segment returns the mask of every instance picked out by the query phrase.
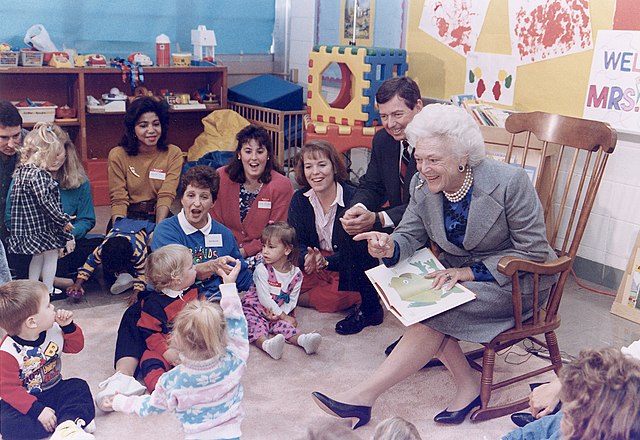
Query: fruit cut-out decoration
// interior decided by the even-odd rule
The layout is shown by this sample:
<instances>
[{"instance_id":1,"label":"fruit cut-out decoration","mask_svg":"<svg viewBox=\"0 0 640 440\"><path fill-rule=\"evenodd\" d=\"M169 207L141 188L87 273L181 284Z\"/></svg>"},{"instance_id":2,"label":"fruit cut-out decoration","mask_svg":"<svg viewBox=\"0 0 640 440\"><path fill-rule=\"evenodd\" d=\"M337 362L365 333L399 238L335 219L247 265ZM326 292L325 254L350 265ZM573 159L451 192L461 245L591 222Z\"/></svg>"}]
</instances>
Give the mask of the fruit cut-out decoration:
<instances>
[{"instance_id":1,"label":"fruit cut-out decoration","mask_svg":"<svg viewBox=\"0 0 640 440\"><path fill-rule=\"evenodd\" d=\"M486 87L483 79L480 79L478 82L476 90L476 96L479 98L483 95L486 90Z\"/></svg>"},{"instance_id":2,"label":"fruit cut-out decoration","mask_svg":"<svg viewBox=\"0 0 640 440\"><path fill-rule=\"evenodd\" d=\"M500 82L496 80L492 89L492 92L495 100L497 101L499 100L502 93L501 88Z\"/></svg>"}]
</instances>

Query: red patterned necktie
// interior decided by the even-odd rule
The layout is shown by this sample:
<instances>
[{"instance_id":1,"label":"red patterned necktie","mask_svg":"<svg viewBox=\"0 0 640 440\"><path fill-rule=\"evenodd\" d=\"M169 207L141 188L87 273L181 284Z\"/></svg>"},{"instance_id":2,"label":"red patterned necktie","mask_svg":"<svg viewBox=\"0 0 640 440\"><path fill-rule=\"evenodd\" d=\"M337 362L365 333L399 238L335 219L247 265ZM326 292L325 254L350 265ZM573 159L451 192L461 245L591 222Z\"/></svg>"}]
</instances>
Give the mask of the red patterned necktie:
<instances>
[{"instance_id":1,"label":"red patterned necktie","mask_svg":"<svg viewBox=\"0 0 640 440\"><path fill-rule=\"evenodd\" d=\"M401 141L402 147L401 157L400 164L400 182L402 190L404 190L404 186L407 175L408 166L410 161L409 144L406 140Z\"/></svg>"}]
</instances>

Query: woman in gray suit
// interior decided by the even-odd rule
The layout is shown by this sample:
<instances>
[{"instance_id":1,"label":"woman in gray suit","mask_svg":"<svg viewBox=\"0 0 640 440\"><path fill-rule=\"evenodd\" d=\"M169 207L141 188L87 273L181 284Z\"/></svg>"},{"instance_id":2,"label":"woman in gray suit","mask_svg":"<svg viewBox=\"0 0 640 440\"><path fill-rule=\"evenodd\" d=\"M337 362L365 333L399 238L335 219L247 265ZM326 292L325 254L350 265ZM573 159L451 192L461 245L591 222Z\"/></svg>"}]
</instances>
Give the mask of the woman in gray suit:
<instances>
[{"instance_id":1,"label":"woman in gray suit","mask_svg":"<svg viewBox=\"0 0 640 440\"><path fill-rule=\"evenodd\" d=\"M357 419L356 428L368 422L372 406L380 394L418 370L434 357L439 358L453 375L458 390L447 408L435 417L436 422L452 424L461 423L472 409L479 406L480 373L470 367L458 343L458 339L475 342L486 342L514 325L511 296L511 279L497 271L498 260L507 255L539 262L557 258L547 241L542 206L526 172L521 168L485 158L484 142L478 126L464 109L452 106L434 104L425 107L406 128L407 140L414 146L418 172L412 179L410 203L400 223L392 235L374 231L356 235L355 240L367 240L369 253L374 257L381 258L387 266L392 266L432 241L442 249L439 259L447 269L430 274L434 288L447 287L459 282L477 294L477 299L407 328L401 340L391 354L368 379L333 399L319 393L312 393L317 404L328 413L340 417ZM521 281L523 296L523 316L531 316L533 277L525 276ZM556 276L540 277L540 301L545 301Z\"/></svg>"}]
</instances>

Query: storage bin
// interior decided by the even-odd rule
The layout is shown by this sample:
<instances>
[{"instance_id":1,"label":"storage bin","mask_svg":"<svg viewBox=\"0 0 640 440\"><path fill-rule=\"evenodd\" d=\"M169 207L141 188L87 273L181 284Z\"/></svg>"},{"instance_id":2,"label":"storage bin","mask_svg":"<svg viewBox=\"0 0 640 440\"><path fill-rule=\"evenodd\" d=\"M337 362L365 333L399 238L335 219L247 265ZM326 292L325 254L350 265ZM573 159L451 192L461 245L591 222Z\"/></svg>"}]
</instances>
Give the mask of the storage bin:
<instances>
[{"instance_id":1,"label":"storage bin","mask_svg":"<svg viewBox=\"0 0 640 440\"><path fill-rule=\"evenodd\" d=\"M18 64L19 52L7 51L0 51L0 66L9 67L14 66L18 66Z\"/></svg>"},{"instance_id":2,"label":"storage bin","mask_svg":"<svg viewBox=\"0 0 640 440\"><path fill-rule=\"evenodd\" d=\"M44 52L26 50L20 50L20 65L28 67L42 67L43 63Z\"/></svg>"},{"instance_id":3,"label":"storage bin","mask_svg":"<svg viewBox=\"0 0 640 440\"><path fill-rule=\"evenodd\" d=\"M55 111L58 106L35 106L31 107L17 107L18 110L23 120L23 123L50 122L54 122L55 118ZM44 101L34 101L34 104L40 104ZM13 103L15 106L16 102Z\"/></svg>"}]
</instances>

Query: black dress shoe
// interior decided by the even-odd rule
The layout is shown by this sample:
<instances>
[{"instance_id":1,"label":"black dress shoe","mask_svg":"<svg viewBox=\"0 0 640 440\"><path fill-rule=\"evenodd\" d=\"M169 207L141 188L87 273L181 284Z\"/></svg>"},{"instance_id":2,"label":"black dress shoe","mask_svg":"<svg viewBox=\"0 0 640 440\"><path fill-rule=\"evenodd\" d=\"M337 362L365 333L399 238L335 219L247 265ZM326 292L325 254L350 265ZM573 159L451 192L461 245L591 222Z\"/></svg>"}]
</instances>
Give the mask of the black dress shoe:
<instances>
[{"instance_id":1,"label":"black dress shoe","mask_svg":"<svg viewBox=\"0 0 640 440\"><path fill-rule=\"evenodd\" d=\"M312 396L317 405L328 414L336 417L352 419L352 429L355 429L368 423L371 417L371 407L346 404L334 400L319 392L312 392Z\"/></svg>"},{"instance_id":2,"label":"black dress shoe","mask_svg":"<svg viewBox=\"0 0 640 440\"><path fill-rule=\"evenodd\" d=\"M371 313L365 315L358 306L356 307L353 312L344 319L338 322L335 327L336 333L343 335L349 335L358 333L368 326L375 326L380 325L383 321L384 314L381 308Z\"/></svg>"},{"instance_id":3,"label":"black dress shoe","mask_svg":"<svg viewBox=\"0 0 640 440\"><path fill-rule=\"evenodd\" d=\"M514 413L510 416L513 423L519 427L523 427L532 422L536 420L536 419L532 414L523 412L519 412L521 413Z\"/></svg>"},{"instance_id":4,"label":"black dress shoe","mask_svg":"<svg viewBox=\"0 0 640 440\"><path fill-rule=\"evenodd\" d=\"M445 410L438 414L434 417L434 421L439 423L448 424L458 424L462 423L465 419L469 412L476 407L481 406L480 395L469 404L465 407L459 410L455 411L451 411Z\"/></svg>"},{"instance_id":5,"label":"black dress shoe","mask_svg":"<svg viewBox=\"0 0 640 440\"><path fill-rule=\"evenodd\" d=\"M385 355L388 356L390 355L402 338L402 336L399 338L394 342L388 346L387 347L385 350Z\"/></svg>"}]
</instances>

